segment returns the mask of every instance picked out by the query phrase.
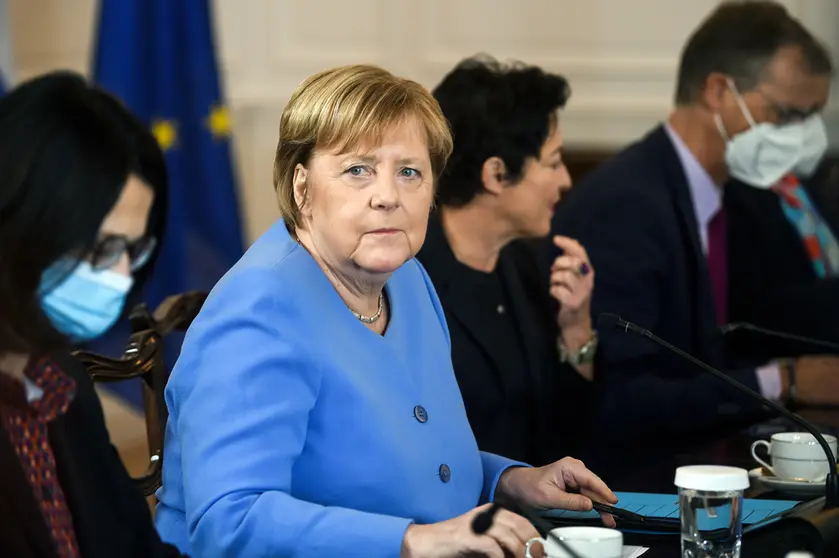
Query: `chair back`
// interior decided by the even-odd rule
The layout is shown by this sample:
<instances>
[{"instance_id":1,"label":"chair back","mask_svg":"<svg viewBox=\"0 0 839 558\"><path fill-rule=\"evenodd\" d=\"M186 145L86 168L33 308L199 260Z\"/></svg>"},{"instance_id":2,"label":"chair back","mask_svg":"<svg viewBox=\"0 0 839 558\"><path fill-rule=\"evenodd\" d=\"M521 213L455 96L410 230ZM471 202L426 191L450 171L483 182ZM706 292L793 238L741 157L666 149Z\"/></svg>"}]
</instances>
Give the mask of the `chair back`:
<instances>
[{"instance_id":1,"label":"chair back","mask_svg":"<svg viewBox=\"0 0 839 558\"><path fill-rule=\"evenodd\" d=\"M164 356L164 344L166 336L173 332L186 330L200 310L207 296L206 292L193 291L169 297L162 302L152 315L145 304L140 304L131 311L129 318L132 333L124 353L120 358L113 358L86 351L78 351L73 354L86 368L94 383L113 383L141 377L149 454L149 465L146 471L134 480L145 496L151 496L161 485L164 433L168 415L164 397L164 391L169 375Z\"/></svg>"}]
</instances>

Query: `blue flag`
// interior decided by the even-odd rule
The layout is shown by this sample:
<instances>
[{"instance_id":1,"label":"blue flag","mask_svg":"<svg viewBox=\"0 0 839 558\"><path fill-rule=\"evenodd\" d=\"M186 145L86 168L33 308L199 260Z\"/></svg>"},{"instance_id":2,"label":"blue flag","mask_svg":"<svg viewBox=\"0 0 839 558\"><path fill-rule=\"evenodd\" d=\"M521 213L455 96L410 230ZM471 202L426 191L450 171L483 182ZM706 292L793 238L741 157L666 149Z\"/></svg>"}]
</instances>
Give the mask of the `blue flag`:
<instances>
[{"instance_id":1,"label":"blue flag","mask_svg":"<svg viewBox=\"0 0 839 558\"><path fill-rule=\"evenodd\" d=\"M231 154L229 113L222 96L215 51L210 0L100 0L93 75L95 83L118 96L152 130L165 154L170 178L170 198L166 232L154 275L146 289L145 300L152 311L167 296L191 290L208 290L240 257L244 248ZM124 324L91 348L108 354L121 353L128 338Z\"/></svg>"},{"instance_id":2,"label":"blue flag","mask_svg":"<svg viewBox=\"0 0 839 558\"><path fill-rule=\"evenodd\" d=\"M13 47L11 33L11 26L9 18L9 13L6 0L0 0L0 96L11 87L14 82L14 64Z\"/></svg>"},{"instance_id":3,"label":"blue flag","mask_svg":"<svg viewBox=\"0 0 839 558\"><path fill-rule=\"evenodd\" d=\"M147 301L152 309L168 295L196 289L209 290L220 277L242 255L243 243L230 149L230 117L222 97L215 53L211 11L208 0L101 0L93 76L96 83L120 97L130 109L150 126L166 155L171 185L170 213L167 222L167 237L163 243L156 273L147 291Z\"/></svg>"}]
</instances>

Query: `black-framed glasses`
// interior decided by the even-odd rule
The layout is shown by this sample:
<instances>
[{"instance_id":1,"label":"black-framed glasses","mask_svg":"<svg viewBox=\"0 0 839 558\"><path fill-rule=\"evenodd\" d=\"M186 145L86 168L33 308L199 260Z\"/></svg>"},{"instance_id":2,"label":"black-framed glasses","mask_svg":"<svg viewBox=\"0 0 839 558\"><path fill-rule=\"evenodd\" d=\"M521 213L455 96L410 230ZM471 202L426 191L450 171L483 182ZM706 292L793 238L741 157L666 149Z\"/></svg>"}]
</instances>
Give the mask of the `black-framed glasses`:
<instances>
[{"instance_id":1,"label":"black-framed glasses","mask_svg":"<svg viewBox=\"0 0 839 558\"><path fill-rule=\"evenodd\" d=\"M124 235L108 235L99 241L91 254L90 263L94 271L109 269L117 264L123 253L127 253L129 260L130 271L134 272L140 269L148 262L155 250L157 242L155 237L144 237L132 242Z\"/></svg>"},{"instance_id":2,"label":"black-framed glasses","mask_svg":"<svg viewBox=\"0 0 839 558\"><path fill-rule=\"evenodd\" d=\"M761 89L757 89L769 106L772 111L776 114L779 125L783 125L800 122L807 119L814 114L820 111L820 107L810 107L806 109L790 106L779 102L771 96Z\"/></svg>"}]
</instances>

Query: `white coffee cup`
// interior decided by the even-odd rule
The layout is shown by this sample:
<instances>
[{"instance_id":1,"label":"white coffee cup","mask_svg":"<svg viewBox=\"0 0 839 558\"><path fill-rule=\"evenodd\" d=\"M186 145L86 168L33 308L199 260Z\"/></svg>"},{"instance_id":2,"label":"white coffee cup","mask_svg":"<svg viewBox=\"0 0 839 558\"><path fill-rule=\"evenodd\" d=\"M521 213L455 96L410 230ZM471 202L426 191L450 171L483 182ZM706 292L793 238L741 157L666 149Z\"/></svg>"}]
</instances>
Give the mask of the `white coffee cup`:
<instances>
[{"instance_id":1,"label":"white coffee cup","mask_svg":"<svg viewBox=\"0 0 839 558\"><path fill-rule=\"evenodd\" d=\"M550 532L565 543L578 554L587 558L621 558L623 550L623 539L620 531L603 527L581 527L563 527L554 529ZM547 558L571 558L569 554L555 542L552 537L547 540L540 538L535 538L528 541L526 545L526 558L533 558L531 551L532 545L541 544Z\"/></svg>"},{"instance_id":2,"label":"white coffee cup","mask_svg":"<svg viewBox=\"0 0 839 558\"><path fill-rule=\"evenodd\" d=\"M751 447L751 453L754 459L779 479L812 482L820 482L824 481L831 467L836 467L835 463L829 466L824 451L812 434L804 432L786 432L772 435L771 442L760 440L753 443ZM835 457L837 450L837 440L834 436L823 435ZM771 465L765 462L757 453L757 448L765 446L771 461Z\"/></svg>"}]
</instances>

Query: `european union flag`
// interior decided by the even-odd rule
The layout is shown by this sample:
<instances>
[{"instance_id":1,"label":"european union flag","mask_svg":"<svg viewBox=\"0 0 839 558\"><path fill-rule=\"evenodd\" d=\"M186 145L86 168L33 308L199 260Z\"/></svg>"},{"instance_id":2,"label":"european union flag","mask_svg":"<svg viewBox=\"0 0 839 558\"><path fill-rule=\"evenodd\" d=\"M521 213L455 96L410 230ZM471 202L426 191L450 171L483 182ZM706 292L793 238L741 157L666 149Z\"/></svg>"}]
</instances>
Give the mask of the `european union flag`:
<instances>
[{"instance_id":1,"label":"european union flag","mask_svg":"<svg viewBox=\"0 0 839 558\"><path fill-rule=\"evenodd\" d=\"M10 88L14 78L14 61L11 28L6 0L0 0L0 95L4 94Z\"/></svg>"},{"instance_id":2,"label":"european union flag","mask_svg":"<svg viewBox=\"0 0 839 558\"><path fill-rule=\"evenodd\" d=\"M166 154L171 184L170 214L156 274L146 293L151 309L169 295L195 289L208 290L241 255L243 246L236 190L230 155L230 116L221 94L214 45L211 11L208 0L102 0L99 13L98 36L93 74L95 82L120 97L135 114L148 123Z\"/></svg>"},{"instance_id":3,"label":"european union flag","mask_svg":"<svg viewBox=\"0 0 839 558\"><path fill-rule=\"evenodd\" d=\"M166 296L192 290L209 290L221 276L241 255L244 249L230 148L230 115L222 97L214 43L211 9L208 0L101 0L98 17L98 36L95 46L93 78L96 83L121 98L130 109L150 126L166 156L170 178L170 195L166 237L163 241L155 273L147 289L145 299L152 311ZM112 345L120 353L127 339L125 330L113 334Z\"/></svg>"}]
</instances>

